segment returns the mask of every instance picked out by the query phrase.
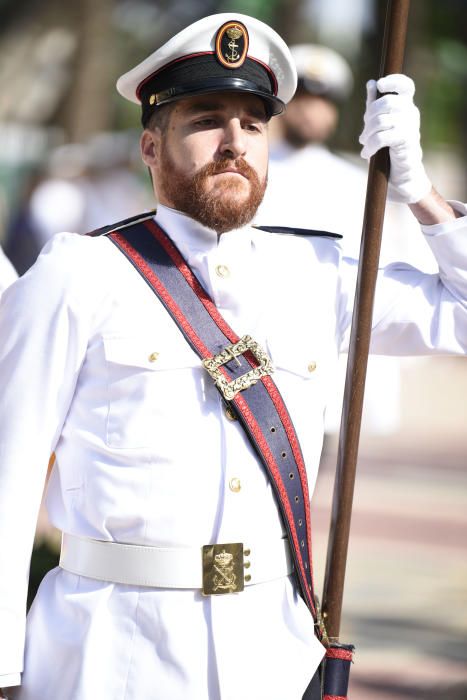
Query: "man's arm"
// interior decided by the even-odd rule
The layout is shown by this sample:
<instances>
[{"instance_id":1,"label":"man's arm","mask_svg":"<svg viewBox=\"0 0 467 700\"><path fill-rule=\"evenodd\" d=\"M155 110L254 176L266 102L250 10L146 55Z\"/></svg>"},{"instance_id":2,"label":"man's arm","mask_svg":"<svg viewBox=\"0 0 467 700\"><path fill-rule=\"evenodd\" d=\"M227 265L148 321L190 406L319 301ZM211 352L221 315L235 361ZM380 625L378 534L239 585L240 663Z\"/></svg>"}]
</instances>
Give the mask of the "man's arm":
<instances>
[{"instance_id":1,"label":"man's arm","mask_svg":"<svg viewBox=\"0 0 467 700\"><path fill-rule=\"evenodd\" d=\"M5 291L0 302L0 446L0 598L0 687L18 684L23 662L26 599L29 563L38 511L50 453L55 447L73 397L74 390L85 355L92 318L88 277L92 239L78 236L57 236L44 250L33 267Z\"/></svg>"},{"instance_id":2,"label":"man's arm","mask_svg":"<svg viewBox=\"0 0 467 700\"><path fill-rule=\"evenodd\" d=\"M419 222L423 233L438 263L439 271L438 275L427 275L404 263L394 263L379 272L374 308L371 352L381 354L415 355L424 354L467 354L467 208L464 204L444 200L433 187L425 171L420 143L420 113L413 101L415 87L411 79L403 75L390 75L367 84L367 99L363 131L359 139L363 146L361 157L369 158L382 148L388 147L390 158L389 194L392 199L407 204ZM346 312L341 316L344 350L348 341L356 275L356 261L347 261L350 265L343 270L344 307Z\"/></svg>"},{"instance_id":3,"label":"man's arm","mask_svg":"<svg viewBox=\"0 0 467 700\"><path fill-rule=\"evenodd\" d=\"M418 202L409 204L410 209L421 225L433 225L450 221L463 216L463 214L455 210L452 205L448 202L432 187L430 193Z\"/></svg>"}]
</instances>

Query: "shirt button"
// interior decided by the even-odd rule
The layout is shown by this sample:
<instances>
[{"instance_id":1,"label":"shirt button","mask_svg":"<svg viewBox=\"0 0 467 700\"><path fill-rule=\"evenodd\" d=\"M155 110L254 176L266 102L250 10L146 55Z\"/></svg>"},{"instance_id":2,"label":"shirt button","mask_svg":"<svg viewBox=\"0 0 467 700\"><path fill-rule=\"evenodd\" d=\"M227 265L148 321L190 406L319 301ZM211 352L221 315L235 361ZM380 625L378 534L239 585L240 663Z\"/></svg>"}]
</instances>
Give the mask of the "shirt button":
<instances>
[{"instance_id":1,"label":"shirt button","mask_svg":"<svg viewBox=\"0 0 467 700\"><path fill-rule=\"evenodd\" d=\"M149 355L148 360L151 362L155 362L158 358L159 357L159 353L157 352L153 352Z\"/></svg>"},{"instance_id":2,"label":"shirt button","mask_svg":"<svg viewBox=\"0 0 467 700\"><path fill-rule=\"evenodd\" d=\"M307 368L310 373L314 372L316 370L317 364L315 361L313 361L309 363Z\"/></svg>"},{"instance_id":3,"label":"shirt button","mask_svg":"<svg viewBox=\"0 0 467 700\"><path fill-rule=\"evenodd\" d=\"M230 272L229 268L225 265L219 265L215 267L216 273L219 277L225 278L229 277L230 273Z\"/></svg>"},{"instance_id":4,"label":"shirt button","mask_svg":"<svg viewBox=\"0 0 467 700\"><path fill-rule=\"evenodd\" d=\"M241 486L240 479L236 477L233 478L229 480L229 487L232 492L237 493L241 490Z\"/></svg>"}]
</instances>

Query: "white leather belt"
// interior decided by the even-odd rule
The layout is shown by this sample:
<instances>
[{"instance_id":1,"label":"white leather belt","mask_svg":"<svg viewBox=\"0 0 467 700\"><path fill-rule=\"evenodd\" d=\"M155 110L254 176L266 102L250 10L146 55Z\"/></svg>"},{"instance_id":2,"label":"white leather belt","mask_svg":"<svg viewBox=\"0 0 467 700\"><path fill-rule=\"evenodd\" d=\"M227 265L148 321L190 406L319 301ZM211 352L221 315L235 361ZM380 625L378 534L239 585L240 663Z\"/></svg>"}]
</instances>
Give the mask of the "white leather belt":
<instances>
[{"instance_id":1,"label":"white leather belt","mask_svg":"<svg viewBox=\"0 0 467 700\"><path fill-rule=\"evenodd\" d=\"M251 544L220 544L186 548L171 548L136 545L97 540L63 533L59 566L66 571L93 579L116 583L160 588L199 589L206 595L239 592L246 586L264 582L287 576L293 572L292 559L287 539Z\"/></svg>"}]
</instances>

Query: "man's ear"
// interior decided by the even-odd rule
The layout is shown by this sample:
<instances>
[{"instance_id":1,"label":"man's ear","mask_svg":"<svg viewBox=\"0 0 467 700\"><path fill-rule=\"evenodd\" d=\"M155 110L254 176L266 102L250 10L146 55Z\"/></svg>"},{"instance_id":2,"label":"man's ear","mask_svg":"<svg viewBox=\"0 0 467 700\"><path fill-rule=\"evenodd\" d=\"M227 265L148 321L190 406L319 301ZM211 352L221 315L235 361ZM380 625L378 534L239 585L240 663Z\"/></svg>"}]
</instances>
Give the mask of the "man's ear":
<instances>
[{"instance_id":1,"label":"man's ear","mask_svg":"<svg viewBox=\"0 0 467 700\"><path fill-rule=\"evenodd\" d=\"M159 129L150 130L145 128L141 136L140 142L141 156L144 163L149 167L153 167L157 165L159 157L160 147L160 141L161 135Z\"/></svg>"}]
</instances>

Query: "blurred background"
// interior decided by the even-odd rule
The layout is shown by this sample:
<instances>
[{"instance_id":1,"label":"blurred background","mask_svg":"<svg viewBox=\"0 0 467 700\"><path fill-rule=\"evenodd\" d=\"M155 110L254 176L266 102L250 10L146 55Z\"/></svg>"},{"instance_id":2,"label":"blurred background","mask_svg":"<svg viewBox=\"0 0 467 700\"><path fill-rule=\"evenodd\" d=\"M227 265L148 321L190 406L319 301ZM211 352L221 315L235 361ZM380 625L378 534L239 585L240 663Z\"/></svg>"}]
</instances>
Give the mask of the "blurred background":
<instances>
[{"instance_id":1,"label":"blurred background","mask_svg":"<svg viewBox=\"0 0 467 700\"><path fill-rule=\"evenodd\" d=\"M81 0L80 4L53 0L0 0L0 244L20 275L30 267L45 241L58 230L86 231L155 207L149 181L138 156L139 108L120 98L114 87L117 77L191 22L207 14L232 10L252 15L271 24L289 44L313 42L336 49L351 65L355 88L340 109L340 121L328 146L351 162L357 162L366 80L377 76L386 3L382 0L253 0ZM355 700L421 698L467 699L467 429L467 375L465 358L419 358L397 361L396 374L388 374L383 365L371 367L373 389L366 403L344 605L342 640L357 644L350 696ZM405 69L417 82L416 101L422 112L422 139L428 171L436 187L447 197L467 201L466 157L467 153L467 6L464 0L412 0ZM329 424L321 471L313 503L315 522L315 570L322 581L339 419ZM43 572L56 563L57 534L48 529L45 513L41 513L32 568L31 598ZM402 225L393 234L404 254L413 235ZM428 270L431 264L417 244L408 252ZM384 373L394 387L379 381Z\"/></svg>"}]
</instances>

